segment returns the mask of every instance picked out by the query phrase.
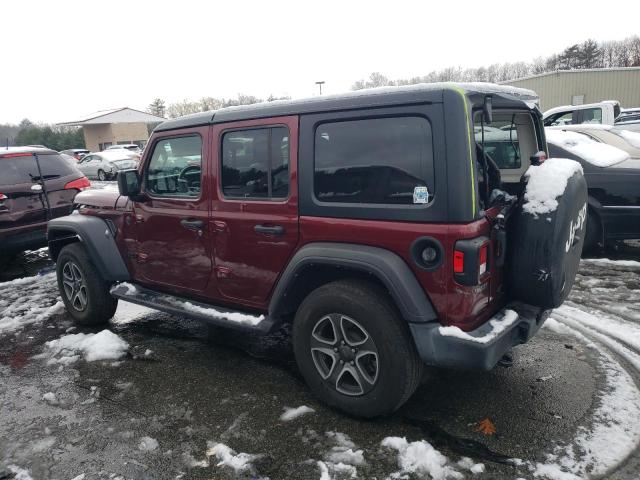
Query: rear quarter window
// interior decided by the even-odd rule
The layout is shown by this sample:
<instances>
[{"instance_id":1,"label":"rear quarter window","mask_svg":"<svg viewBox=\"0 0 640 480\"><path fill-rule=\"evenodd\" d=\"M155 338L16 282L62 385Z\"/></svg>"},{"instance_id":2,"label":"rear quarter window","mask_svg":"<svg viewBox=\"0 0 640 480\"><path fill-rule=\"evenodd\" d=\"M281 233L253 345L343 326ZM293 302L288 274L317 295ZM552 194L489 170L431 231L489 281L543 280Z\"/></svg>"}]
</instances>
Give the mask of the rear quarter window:
<instances>
[{"instance_id":1,"label":"rear quarter window","mask_svg":"<svg viewBox=\"0 0 640 480\"><path fill-rule=\"evenodd\" d=\"M432 132L430 122L425 117L407 116L403 117L373 118L324 123L316 127L314 154L314 194L318 201L363 204L422 204L431 202L434 192L434 178Z\"/></svg>"},{"instance_id":2,"label":"rear quarter window","mask_svg":"<svg viewBox=\"0 0 640 480\"><path fill-rule=\"evenodd\" d=\"M11 185L23 183L29 183L39 176L35 159L32 155L27 155L25 156L18 156L14 157L0 158L0 185Z\"/></svg>"}]
</instances>

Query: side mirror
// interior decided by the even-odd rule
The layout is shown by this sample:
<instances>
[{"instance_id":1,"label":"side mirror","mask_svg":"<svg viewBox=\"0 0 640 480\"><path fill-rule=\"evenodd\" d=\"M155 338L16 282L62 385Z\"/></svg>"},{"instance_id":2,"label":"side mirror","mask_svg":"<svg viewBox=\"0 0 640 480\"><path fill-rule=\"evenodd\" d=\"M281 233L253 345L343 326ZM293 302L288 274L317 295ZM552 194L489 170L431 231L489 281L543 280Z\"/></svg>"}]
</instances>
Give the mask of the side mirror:
<instances>
[{"instance_id":1,"label":"side mirror","mask_svg":"<svg viewBox=\"0 0 640 480\"><path fill-rule=\"evenodd\" d=\"M492 97L490 96L485 96L483 106L483 118L485 123L487 124L491 124L493 119L492 114Z\"/></svg>"},{"instance_id":2,"label":"side mirror","mask_svg":"<svg viewBox=\"0 0 640 480\"><path fill-rule=\"evenodd\" d=\"M137 170L132 169L130 170L123 170L118 172L117 179L118 187L120 195L128 197L134 200L138 200L141 188L140 183L140 178Z\"/></svg>"}]
</instances>

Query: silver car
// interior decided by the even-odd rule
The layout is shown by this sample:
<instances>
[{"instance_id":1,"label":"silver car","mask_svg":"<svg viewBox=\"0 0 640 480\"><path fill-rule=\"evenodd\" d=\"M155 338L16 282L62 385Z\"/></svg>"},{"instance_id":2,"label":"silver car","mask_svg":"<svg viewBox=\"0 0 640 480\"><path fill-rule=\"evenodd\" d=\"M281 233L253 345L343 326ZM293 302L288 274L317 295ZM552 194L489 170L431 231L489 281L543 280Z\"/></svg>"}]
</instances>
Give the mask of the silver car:
<instances>
[{"instance_id":1,"label":"silver car","mask_svg":"<svg viewBox=\"0 0 640 480\"><path fill-rule=\"evenodd\" d=\"M119 170L137 168L139 157L132 152L122 149L107 151L87 154L77 165L80 170L89 178L97 178L102 181L115 178Z\"/></svg>"}]
</instances>

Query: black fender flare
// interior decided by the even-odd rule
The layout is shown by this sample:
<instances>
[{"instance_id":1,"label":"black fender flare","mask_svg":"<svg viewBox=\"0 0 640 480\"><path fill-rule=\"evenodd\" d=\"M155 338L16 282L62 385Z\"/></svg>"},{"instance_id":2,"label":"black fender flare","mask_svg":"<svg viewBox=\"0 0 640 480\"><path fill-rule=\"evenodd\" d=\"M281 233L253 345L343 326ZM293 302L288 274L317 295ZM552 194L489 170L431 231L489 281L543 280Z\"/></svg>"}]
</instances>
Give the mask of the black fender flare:
<instances>
[{"instance_id":1,"label":"black fender flare","mask_svg":"<svg viewBox=\"0 0 640 480\"><path fill-rule=\"evenodd\" d=\"M293 256L277 283L272 295L269 307L269 318L279 318L283 312L287 310L288 295L295 287L296 279L303 270L315 265L330 266L372 275L380 281L390 293L403 318L410 323L423 323L437 320L437 315L430 300L407 264L400 256L384 248L362 245L318 242L305 245Z\"/></svg>"},{"instance_id":2,"label":"black fender flare","mask_svg":"<svg viewBox=\"0 0 640 480\"><path fill-rule=\"evenodd\" d=\"M57 260L59 252L64 245L73 241L79 241L85 248L89 256L105 281L123 281L130 280L130 275L125 263L119 251L114 236L116 230L101 218L93 216L77 214L73 214L48 221L47 236L49 247L53 260Z\"/></svg>"}]
</instances>

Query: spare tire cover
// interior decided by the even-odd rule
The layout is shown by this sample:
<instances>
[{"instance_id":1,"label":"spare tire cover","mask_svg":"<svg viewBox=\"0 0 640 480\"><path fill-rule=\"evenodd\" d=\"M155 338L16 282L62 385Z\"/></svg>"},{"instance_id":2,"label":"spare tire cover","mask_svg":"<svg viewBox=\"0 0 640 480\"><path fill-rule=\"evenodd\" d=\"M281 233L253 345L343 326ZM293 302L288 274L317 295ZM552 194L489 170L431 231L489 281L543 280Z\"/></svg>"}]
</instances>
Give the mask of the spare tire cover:
<instances>
[{"instance_id":1,"label":"spare tire cover","mask_svg":"<svg viewBox=\"0 0 640 480\"><path fill-rule=\"evenodd\" d=\"M507 243L508 247L506 268L508 290L511 298L545 309L555 308L561 305L570 292L578 269L586 231L587 203L587 184L581 172L577 172L568 179L564 194L557 198L558 206L554 211L535 215L524 211L520 201L507 226Z\"/></svg>"}]
</instances>

